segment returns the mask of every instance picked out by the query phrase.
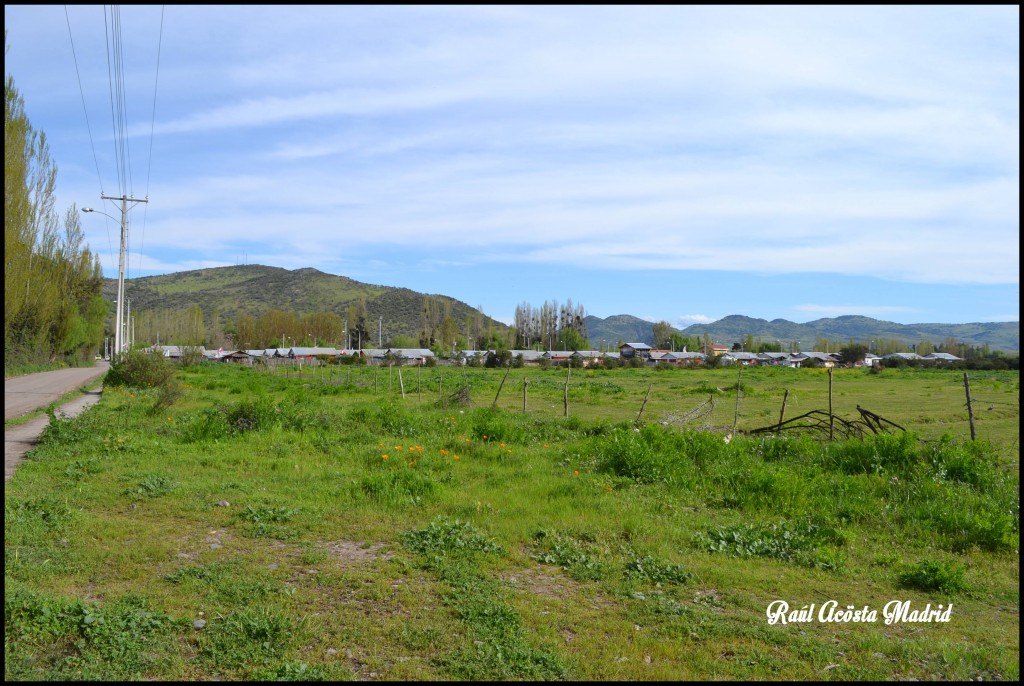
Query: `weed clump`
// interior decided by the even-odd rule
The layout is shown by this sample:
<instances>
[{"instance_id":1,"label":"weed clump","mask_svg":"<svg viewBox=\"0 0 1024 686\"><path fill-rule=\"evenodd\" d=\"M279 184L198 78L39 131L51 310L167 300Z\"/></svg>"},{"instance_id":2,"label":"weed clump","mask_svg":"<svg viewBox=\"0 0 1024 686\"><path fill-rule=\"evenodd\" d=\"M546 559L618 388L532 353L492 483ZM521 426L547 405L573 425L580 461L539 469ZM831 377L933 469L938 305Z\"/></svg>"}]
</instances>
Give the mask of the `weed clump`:
<instances>
[{"instance_id":1,"label":"weed clump","mask_svg":"<svg viewBox=\"0 0 1024 686\"><path fill-rule=\"evenodd\" d=\"M471 551L489 553L500 553L504 551L499 544L486 537L469 524L458 520L450 521L438 519L421 529L403 533L400 538L401 543L408 549L421 554L434 553L442 554Z\"/></svg>"},{"instance_id":2,"label":"weed clump","mask_svg":"<svg viewBox=\"0 0 1024 686\"><path fill-rule=\"evenodd\" d=\"M696 546L710 552L722 553L737 557L764 557L794 562L805 566L836 569L843 565L843 557L834 550L830 550L825 546L841 546L845 544L845 536L836 529L805 520L801 521L786 521L769 525L745 524L711 529L697 534L695 540Z\"/></svg>"},{"instance_id":3,"label":"weed clump","mask_svg":"<svg viewBox=\"0 0 1024 686\"><path fill-rule=\"evenodd\" d=\"M930 559L926 559L901 571L898 576L898 582L903 587L928 592L958 593L967 590L967 584L964 578L964 567L954 562L940 562Z\"/></svg>"}]
</instances>

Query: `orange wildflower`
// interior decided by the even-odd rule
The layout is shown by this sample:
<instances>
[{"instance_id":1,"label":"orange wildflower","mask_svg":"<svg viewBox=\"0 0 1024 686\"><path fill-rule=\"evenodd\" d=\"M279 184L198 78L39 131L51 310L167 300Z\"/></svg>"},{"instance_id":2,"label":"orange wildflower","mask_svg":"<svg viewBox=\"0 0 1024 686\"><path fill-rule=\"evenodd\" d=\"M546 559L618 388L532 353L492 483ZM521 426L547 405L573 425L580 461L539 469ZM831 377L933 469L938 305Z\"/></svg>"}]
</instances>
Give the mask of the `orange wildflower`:
<instances>
[{"instance_id":1,"label":"orange wildflower","mask_svg":"<svg viewBox=\"0 0 1024 686\"><path fill-rule=\"evenodd\" d=\"M453 459L457 460L461 458L458 457L460 456L456 454L453 457Z\"/></svg>"},{"instance_id":2,"label":"orange wildflower","mask_svg":"<svg viewBox=\"0 0 1024 686\"><path fill-rule=\"evenodd\" d=\"M578 475L581 473L577 470L574 470L574 475Z\"/></svg>"},{"instance_id":3,"label":"orange wildflower","mask_svg":"<svg viewBox=\"0 0 1024 686\"><path fill-rule=\"evenodd\" d=\"M383 460L387 460L388 459L388 455L386 454L382 454L382 458Z\"/></svg>"}]
</instances>

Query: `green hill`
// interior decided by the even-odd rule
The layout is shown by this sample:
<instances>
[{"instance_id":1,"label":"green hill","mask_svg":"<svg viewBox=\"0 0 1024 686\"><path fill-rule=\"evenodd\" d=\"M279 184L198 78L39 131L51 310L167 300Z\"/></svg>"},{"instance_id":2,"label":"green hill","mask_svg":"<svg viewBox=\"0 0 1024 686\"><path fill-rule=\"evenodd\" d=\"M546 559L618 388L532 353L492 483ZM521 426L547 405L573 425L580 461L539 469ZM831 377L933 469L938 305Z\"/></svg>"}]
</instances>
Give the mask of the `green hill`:
<instances>
[{"instance_id":1,"label":"green hill","mask_svg":"<svg viewBox=\"0 0 1024 686\"><path fill-rule=\"evenodd\" d=\"M365 298L371 331L377 333L379 319L383 318L383 336L385 340L397 335L417 336L425 294L408 289L362 283L346 277L327 274L311 268L293 270L259 265L240 265L205 269L131 279L126 288L133 311L154 313L186 310L196 305L201 308L207 321L217 312L222 321L235 321L241 312L256 317L274 308L302 315L317 312L333 312L344 318L348 305ZM476 316L477 309L447 296L429 294L451 304L451 315L461 327L467 315ZM112 301L116 298L116 279L104 279L104 296ZM484 316L484 325L499 331L508 330L508 325Z\"/></svg>"}]
</instances>

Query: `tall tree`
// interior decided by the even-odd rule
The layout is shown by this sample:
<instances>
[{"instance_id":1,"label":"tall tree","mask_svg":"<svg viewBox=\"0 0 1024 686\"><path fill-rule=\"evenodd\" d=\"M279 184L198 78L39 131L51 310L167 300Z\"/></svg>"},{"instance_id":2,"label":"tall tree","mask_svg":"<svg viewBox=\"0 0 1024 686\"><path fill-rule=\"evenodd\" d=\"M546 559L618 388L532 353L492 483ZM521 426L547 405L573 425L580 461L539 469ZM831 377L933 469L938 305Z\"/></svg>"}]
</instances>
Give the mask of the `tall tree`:
<instances>
[{"instance_id":1,"label":"tall tree","mask_svg":"<svg viewBox=\"0 0 1024 686\"><path fill-rule=\"evenodd\" d=\"M55 208L56 167L51 159L45 132L34 130L27 116L23 99L15 86L13 76L7 75L5 82L5 269L5 365L56 359L82 359L95 353L102 342L102 325L107 309L101 305L102 278L99 263L84 244L77 209L73 206L65 213L62 232L61 218Z\"/></svg>"}]
</instances>

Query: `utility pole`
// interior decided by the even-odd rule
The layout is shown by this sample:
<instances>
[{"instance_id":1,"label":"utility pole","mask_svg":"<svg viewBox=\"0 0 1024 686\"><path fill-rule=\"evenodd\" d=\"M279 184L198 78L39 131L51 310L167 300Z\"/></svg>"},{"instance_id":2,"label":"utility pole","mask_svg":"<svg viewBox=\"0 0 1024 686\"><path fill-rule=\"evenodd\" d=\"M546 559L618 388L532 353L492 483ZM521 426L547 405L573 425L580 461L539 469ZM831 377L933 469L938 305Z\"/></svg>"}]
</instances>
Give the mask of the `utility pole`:
<instances>
[{"instance_id":1,"label":"utility pole","mask_svg":"<svg viewBox=\"0 0 1024 686\"><path fill-rule=\"evenodd\" d=\"M118 283L117 308L115 327L115 343L113 360L123 352L124 342L122 328L124 324L123 310L125 301L124 294L124 280L125 258L127 246L127 219L128 203L148 203L148 198L144 199L130 198L124 195L118 197L101 195L101 199L108 200L121 200L121 216L120 249Z\"/></svg>"},{"instance_id":2,"label":"utility pole","mask_svg":"<svg viewBox=\"0 0 1024 686\"><path fill-rule=\"evenodd\" d=\"M379 338L378 347L382 349L382 315L379 319Z\"/></svg>"}]
</instances>

